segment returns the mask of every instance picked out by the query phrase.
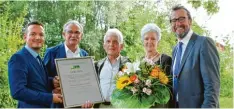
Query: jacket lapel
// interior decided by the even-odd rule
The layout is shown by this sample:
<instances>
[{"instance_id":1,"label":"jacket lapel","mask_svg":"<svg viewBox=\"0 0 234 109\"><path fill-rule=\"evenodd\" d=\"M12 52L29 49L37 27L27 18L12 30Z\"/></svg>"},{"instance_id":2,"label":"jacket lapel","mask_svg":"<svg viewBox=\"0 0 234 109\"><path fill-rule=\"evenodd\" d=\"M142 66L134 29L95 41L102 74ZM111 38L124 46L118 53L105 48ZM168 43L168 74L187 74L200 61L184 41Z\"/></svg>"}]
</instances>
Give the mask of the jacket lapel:
<instances>
[{"instance_id":1,"label":"jacket lapel","mask_svg":"<svg viewBox=\"0 0 234 109\"><path fill-rule=\"evenodd\" d=\"M57 58L66 58L66 53L64 43L62 43L59 47L58 54L57 52L58 56Z\"/></svg>"},{"instance_id":2,"label":"jacket lapel","mask_svg":"<svg viewBox=\"0 0 234 109\"><path fill-rule=\"evenodd\" d=\"M98 73L97 71L98 75L99 76L102 68L106 59L105 57L104 59L100 60L97 64L98 68L97 66L98 70Z\"/></svg>"},{"instance_id":3,"label":"jacket lapel","mask_svg":"<svg viewBox=\"0 0 234 109\"><path fill-rule=\"evenodd\" d=\"M101 60L97 63L98 73L97 71L98 75L99 76L102 68L106 59L107 59L107 57ZM119 68L121 68L121 66L125 64L127 62L129 62L129 59L122 56L120 56L120 61Z\"/></svg>"},{"instance_id":4,"label":"jacket lapel","mask_svg":"<svg viewBox=\"0 0 234 109\"><path fill-rule=\"evenodd\" d=\"M178 46L177 48L178 45L178 43L173 49L172 55L172 59L171 72L170 72L172 76L173 74L173 68L176 54L175 54L177 51Z\"/></svg>"},{"instance_id":5,"label":"jacket lapel","mask_svg":"<svg viewBox=\"0 0 234 109\"><path fill-rule=\"evenodd\" d=\"M188 44L184 52L183 57L181 61L181 63L178 76L180 76L181 71L184 65L186 60L187 60L187 58L192 50L193 50L193 47L195 43L197 36L194 32L193 35L191 37L191 39L190 39Z\"/></svg>"},{"instance_id":6,"label":"jacket lapel","mask_svg":"<svg viewBox=\"0 0 234 109\"><path fill-rule=\"evenodd\" d=\"M46 73L44 69L41 67L39 66L42 66L38 63L37 58L36 60L24 46L23 50L27 57L29 61L32 65L32 66L38 71L33 73L35 73L39 72L42 73ZM43 77L47 75L45 74L41 75L43 74L39 74L41 78L41 80L45 82L46 84L47 79L46 81L46 77Z\"/></svg>"}]
</instances>

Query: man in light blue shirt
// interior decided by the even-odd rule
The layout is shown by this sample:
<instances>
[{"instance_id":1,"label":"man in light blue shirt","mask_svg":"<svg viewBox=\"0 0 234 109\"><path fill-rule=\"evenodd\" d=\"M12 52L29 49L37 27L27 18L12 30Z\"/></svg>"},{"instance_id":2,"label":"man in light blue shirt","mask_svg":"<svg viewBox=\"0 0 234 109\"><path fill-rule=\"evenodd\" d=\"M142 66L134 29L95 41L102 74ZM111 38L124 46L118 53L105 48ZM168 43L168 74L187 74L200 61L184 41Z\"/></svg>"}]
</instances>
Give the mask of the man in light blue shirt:
<instances>
[{"instance_id":1,"label":"man in light blue shirt","mask_svg":"<svg viewBox=\"0 0 234 109\"><path fill-rule=\"evenodd\" d=\"M128 58L120 55L120 52L123 48L123 36L121 32L117 29L109 29L106 33L104 37L104 42L103 46L107 54L107 56L96 63L95 62L95 66L97 71L98 78L99 77L102 94L104 98L105 102L101 104L97 104L95 105L96 109L98 107L102 108L106 107L111 108L110 97L113 91L116 88L115 83L115 79L114 81L115 76L119 71L120 67L125 64L125 63L130 61Z\"/></svg>"},{"instance_id":2,"label":"man in light blue shirt","mask_svg":"<svg viewBox=\"0 0 234 109\"><path fill-rule=\"evenodd\" d=\"M11 57L8 63L8 72L10 89L11 95L14 99L18 100L18 108L49 108L52 103L60 103L62 102L62 98L61 94L54 94L52 93L53 83L53 78L49 80L48 75L46 69L39 55L41 49L43 45L45 40L44 35L44 29L42 24L38 22L35 21L28 24L24 35L24 39L26 43L26 46L16 53Z\"/></svg>"}]
</instances>

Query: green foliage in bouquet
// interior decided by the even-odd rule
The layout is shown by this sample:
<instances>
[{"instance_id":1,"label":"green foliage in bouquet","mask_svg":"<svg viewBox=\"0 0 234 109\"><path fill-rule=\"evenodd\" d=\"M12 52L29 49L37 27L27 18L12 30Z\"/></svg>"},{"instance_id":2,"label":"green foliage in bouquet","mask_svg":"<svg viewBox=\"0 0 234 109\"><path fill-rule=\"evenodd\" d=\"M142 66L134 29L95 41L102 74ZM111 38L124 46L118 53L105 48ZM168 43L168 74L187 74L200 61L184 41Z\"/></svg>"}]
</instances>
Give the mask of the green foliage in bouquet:
<instances>
[{"instance_id":1,"label":"green foliage in bouquet","mask_svg":"<svg viewBox=\"0 0 234 109\"><path fill-rule=\"evenodd\" d=\"M144 61L140 62L132 63L126 63L126 64L116 76L116 88L113 92L111 98L111 102L114 107L119 108L149 108L155 105L160 104L165 104L169 101L170 97L170 93L168 84L169 80L169 78L159 66L152 63L148 63Z\"/></svg>"}]
</instances>

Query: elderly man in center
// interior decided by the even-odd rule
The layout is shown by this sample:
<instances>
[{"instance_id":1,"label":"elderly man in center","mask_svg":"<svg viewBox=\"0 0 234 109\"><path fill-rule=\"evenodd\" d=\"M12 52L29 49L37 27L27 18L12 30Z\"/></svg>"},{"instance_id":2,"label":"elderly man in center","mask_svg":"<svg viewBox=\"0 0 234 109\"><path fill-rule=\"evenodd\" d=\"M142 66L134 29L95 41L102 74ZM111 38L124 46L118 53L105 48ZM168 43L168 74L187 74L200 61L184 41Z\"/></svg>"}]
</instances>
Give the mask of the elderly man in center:
<instances>
[{"instance_id":1,"label":"elderly man in center","mask_svg":"<svg viewBox=\"0 0 234 109\"><path fill-rule=\"evenodd\" d=\"M116 74L119 72L121 66L125 64L126 62L130 62L130 60L126 57L120 55L120 53L123 48L123 36L121 32L117 29L109 29L106 33L104 37L104 41L103 46L107 55L106 57L98 61L95 65L98 77L100 81L100 83L102 94L104 98L105 102L100 104L95 104L95 108L99 107L100 108L111 108L112 106L110 102L110 97L113 91L116 87L115 82L114 83Z\"/></svg>"}]
</instances>

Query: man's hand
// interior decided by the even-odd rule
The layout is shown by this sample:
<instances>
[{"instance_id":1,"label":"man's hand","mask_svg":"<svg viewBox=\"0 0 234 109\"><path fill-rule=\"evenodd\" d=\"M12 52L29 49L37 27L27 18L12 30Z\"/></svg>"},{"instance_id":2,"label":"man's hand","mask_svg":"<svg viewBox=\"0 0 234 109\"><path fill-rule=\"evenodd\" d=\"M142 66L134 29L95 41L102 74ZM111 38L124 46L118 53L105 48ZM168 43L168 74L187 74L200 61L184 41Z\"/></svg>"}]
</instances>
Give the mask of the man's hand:
<instances>
[{"instance_id":1,"label":"man's hand","mask_svg":"<svg viewBox=\"0 0 234 109\"><path fill-rule=\"evenodd\" d=\"M60 87L59 81L59 77L57 76L56 75L53 79L53 84L55 89L56 88Z\"/></svg>"},{"instance_id":2,"label":"man's hand","mask_svg":"<svg viewBox=\"0 0 234 109\"><path fill-rule=\"evenodd\" d=\"M86 102L86 103L82 105L82 108L92 108L93 106L93 105L89 100L87 101Z\"/></svg>"},{"instance_id":3,"label":"man's hand","mask_svg":"<svg viewBox=\"0 0 234 109\"><path fill-rule=\"evenodd\" d=\"M53 94L53 103L62 103L63 102L62 99L62 95L60 94Z\"/></svg>"},{"instance_id":4,"label":"man's hand","mask_svg":"<svg viewBox=\"0 0 234 109\"><path fill-rule=\"evenodd\" d=\"M54 89L53 88L53 93L57 94L61 94L61 89L62 88L58 87Z\"/></svg>"}]
</instances>

